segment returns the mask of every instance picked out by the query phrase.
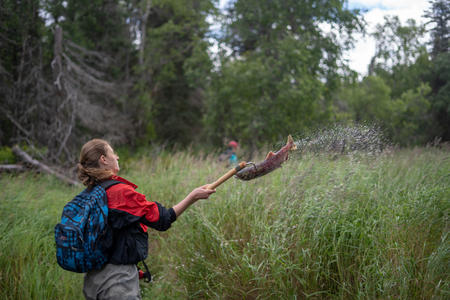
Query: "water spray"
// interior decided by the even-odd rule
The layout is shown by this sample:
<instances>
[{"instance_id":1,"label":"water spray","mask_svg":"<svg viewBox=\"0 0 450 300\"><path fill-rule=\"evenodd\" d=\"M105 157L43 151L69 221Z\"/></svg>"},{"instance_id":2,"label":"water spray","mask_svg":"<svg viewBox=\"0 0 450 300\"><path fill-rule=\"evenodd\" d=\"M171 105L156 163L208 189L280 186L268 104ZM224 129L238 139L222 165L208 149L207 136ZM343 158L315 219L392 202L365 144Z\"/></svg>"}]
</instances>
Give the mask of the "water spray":
<instances>
[{"instance_id":1,"label":"water spray","mask_svg":"<svg viewBox=\"0 0 450 300\"><path fill-rule=\"evenodd\" d=\"M364 125L344 126L338 125L334 127L320 130L314 134L308 136L295 142L290 134L288 137L287 142L281 149L274 153L271 150L263 161L257 164L250 162L242 162L234 168L230 170L213 183L207 187L213 190L233 176L241 180L248 181L265 175L280 167L289 157L290 151L297 150L299 153L304 154L309 152L314 153L338 153L342 154L360 152L371 154L379 154L383 149L385 144L383 135L377 128Z\"/></svg>"},{"instance_id":2,"label":"water spray","mask_svg":"<svg viewBox=\"0 0 450 300\"><path fill-rule=\"evenodd\" d=\"M329 128L324 128L295 142L300 153L312 153L316 154L321 153L335 153L344 154L357 152L371 154L378 154L384 149L386 144L385 139L381 132L378 128L365 125L357 125L359 124L351 126L339 125Z\"/></svg>"}]
</instances>

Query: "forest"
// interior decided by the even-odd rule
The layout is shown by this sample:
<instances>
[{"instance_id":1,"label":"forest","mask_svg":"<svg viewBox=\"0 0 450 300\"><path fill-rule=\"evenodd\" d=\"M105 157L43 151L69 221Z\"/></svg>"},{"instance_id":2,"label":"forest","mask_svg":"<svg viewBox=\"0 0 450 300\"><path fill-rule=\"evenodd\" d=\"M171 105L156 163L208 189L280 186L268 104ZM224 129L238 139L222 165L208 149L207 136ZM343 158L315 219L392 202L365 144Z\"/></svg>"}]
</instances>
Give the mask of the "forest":
<instances>
[{"instance_id":1,"label":"forest","mask_svg":"<svg viewBox=\"0 0 450 300\"><path fill-rule=\"evenodd\" d=\"M206 150L223 146L223 139L235 139L251 150L283 140L289 134L302 136L314 129L336 124L371 124L381 129L391 143L401 146L422 145L449 141L449 125L450 97L449 10L448 0L432 0L428 11L424 11L428 24L418 24L413 18L402 24L397 16L389 16L370 33L360 10L347 8L346 1L246 0L230 1L225 9L218 9L218 0L2 0L0 6L0 134L1 159L7 163L11 147L18 144L38 158L52 164L73 165L81 145L93 136L105 138L117 147L124 146L129 149L159 145L166 147L184 147L197 145ZM376 50L364 78L352 70L342 54L353 46L358 32L376 38Z\"/></svg>"}]
</instances>

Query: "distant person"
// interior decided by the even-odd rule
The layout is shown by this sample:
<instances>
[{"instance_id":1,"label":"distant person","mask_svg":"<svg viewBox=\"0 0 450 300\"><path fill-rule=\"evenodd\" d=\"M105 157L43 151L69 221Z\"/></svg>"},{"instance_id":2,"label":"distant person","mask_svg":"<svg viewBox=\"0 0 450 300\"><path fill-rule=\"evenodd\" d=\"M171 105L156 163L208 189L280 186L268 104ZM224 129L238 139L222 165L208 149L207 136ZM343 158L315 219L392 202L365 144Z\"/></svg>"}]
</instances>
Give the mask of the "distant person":
<instances>
[{"instance_id":1,"label":"distant person","mask_svg":"<svg viewBox=\"0 0 450 300\"><path fill-rule=\"evenodd\" d=\"M92 187L106 180L113 179L121 182L107 189L108 209L108 225L112 230L113 244L108 253L109 261L102 269L87 272L84 278L84 285L83 292L86 299L141 299L139 285L139 274L136 264L146 258L148 254L148 227L161 231L169 229L174 221L191 205L200 199L207 199L215 190L207 189L206 185L196 188L177 204L171 208L166 208L158 202L148 201L145 195L136 191L136 185L117 175L120 169L118 162L119 158L107 141L99 139L92 139L82 147L78 167L78 177L86 187Z\"/></svg>"},{"instance_id":2,"label":"distant person","mask_svg":"<svg viewBox=\"0 0 450 300\"><path fill-rule=\"evenodd\" d=\"M235 141L233 140L228 143L227 148L219 157L219 161L226 161L228 165L235 165L238 163L237 150L239 146L239 144Z\"/></svg>"}]
</instances>

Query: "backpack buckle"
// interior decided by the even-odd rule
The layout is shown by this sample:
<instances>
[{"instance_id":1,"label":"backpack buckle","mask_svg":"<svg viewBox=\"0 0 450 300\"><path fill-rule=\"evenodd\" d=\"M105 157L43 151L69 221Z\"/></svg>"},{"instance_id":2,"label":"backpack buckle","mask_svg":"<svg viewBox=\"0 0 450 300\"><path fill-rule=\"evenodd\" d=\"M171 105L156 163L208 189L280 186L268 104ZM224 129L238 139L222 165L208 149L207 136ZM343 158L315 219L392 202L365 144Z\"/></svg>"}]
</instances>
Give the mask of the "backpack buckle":
<instances>
[{"instance_id":1,"label":"backpack buckle","mask_svg":"<svg viewBox=\"0 0 450 300\"><path fill-rule=\"evenodd\" d=\"M140 266L137 266L139 275L139 279L143 279L145 280L143 281L148 283L152 281L152 277L150 272L147 266L143 260L142 262L146 270L146 272L142 271L139 267Z\"/></svg>"}]
</instances>

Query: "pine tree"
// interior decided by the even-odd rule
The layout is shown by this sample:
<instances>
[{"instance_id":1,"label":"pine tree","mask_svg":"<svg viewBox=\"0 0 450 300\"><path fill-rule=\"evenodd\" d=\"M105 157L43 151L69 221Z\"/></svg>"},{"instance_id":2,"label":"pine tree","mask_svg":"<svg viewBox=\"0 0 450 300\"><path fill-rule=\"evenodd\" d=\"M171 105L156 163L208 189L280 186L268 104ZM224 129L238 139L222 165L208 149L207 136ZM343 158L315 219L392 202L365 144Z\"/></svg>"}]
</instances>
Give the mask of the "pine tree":
<instances>
[{"instance_id":1,"label":"pine tree","mask_svg":"<svg viewBox=\"0 0 450 300\"><path fill-rule=\"evenodd\" d=\"M432 42L432 69L429 73L428 78L432 91L430 96L432 105L432 111L434 118L433 128L431 132L433 136L441 138L445 141L450 140L450 64L449 41L450 4L448 0L436 0L431 2L431 10L426 13L426 15L434 26L431 30Z\"/></svg>"},{"instance_id":2,"label":"pine tree","mask_svg":"<svg viewBox=\"0 0 450 300\"><path fill-rule=\"evenodd\" d=\"M432 42L432 54L433 58L437 57L440 53L447 53L449 50L449 38L450 30L449 26L450 18L450 1L446 0L435 0L430 2L431 6L431 10L426 12L425 16L431 20L428 22L434 25L431 30Z\"/></svg>"}]
</instances>

